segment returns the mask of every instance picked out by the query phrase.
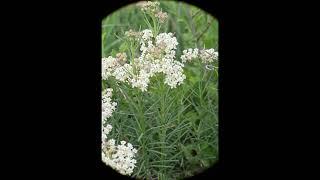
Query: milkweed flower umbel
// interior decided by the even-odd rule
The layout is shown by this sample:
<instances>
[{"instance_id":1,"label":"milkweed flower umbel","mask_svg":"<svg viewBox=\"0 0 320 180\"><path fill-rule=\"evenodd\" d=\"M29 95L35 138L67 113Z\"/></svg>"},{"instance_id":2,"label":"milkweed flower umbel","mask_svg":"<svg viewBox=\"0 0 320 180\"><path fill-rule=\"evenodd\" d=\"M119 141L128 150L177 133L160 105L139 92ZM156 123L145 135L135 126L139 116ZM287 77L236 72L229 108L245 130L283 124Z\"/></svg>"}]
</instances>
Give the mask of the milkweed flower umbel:
<instances>
[{"instance_id":1,"label":"milkweed flower umbel","mask_svg":"<svg viewBox=\"0 0 320 180\"><path fill-rule=\"evenodd\" d=\"M160 23L164 23L168 17L168 14L160 9L160 3L158 2L146 1L142 1L137 3L137 6L140 7L142 12L147 13L157 18Z\"/></svg>"},{"instance_id":2,"label":"milkweed flower umbel","mask_svg":"<svg viewBox=\"0 0 320 180\"><path fill-rule=\"evenodd\" d=\"M168 18L168 14L165 12L160 11L156 13L155 16L156 17L158 18L160 23L164 23L167 19Z\"/></svg>"},{"instance_id":3,"label":"milkweed flower umbel","mask_svg":"<svg viewBox=\"0 0 320 180\"><path fill-rule=\"evenodd\" d=\"M119 65L116 58L114 58L111 56L110 56L106 58L104 56L102 59L102 79L105 80L112 75L112 71Z\"/></svg>"},{"instance_id":4,"label":"milkweed flower umbel","mask_svg":"<svg viewBox=\"0 0 320 180\"><path fill-rule=\"evenodd\" d=\"M112 102L111 100L112 92L113 91L110 87L109 89L107 89L105 93L102 96L102 120L106 120L107 118L111 117L111 116L113 112L116 108L117 104L116 102Z\"/></svg>"},{"instance_id":5,"label":"milkweed flower umbel","mask_svg":"<svg viewBox=\"0 0 320 180\"><path fill-rule=\"evenodd\" d=\"M159 4L159 2L145 1L141 1L137 3L137 6L140 7L143 12L150 12L154 13L158 11L159 9L160 2Z\"/></svg>"},{"instance_id":6,"label":"milkweed flower umbel","mask_svg":"<svg viewBox=\"0 0 320 180\"><path fill-rule=\"evenodd\" d=\"M137 151L132 145L132 144L122 140L120 145L116 145L115 139L108 139L108 135L112 129L112 125L108 124L107 120L112 114L116 107L117 103L112 102L111 98L113 89L109 88L108 87L102 97L102 153L102 161L119 172L124 175L131 175L135 166L136 162L134 158Z\"/></svg>"},{"instance_id":7,"label":"milkweed flower umbel","mask_svg":"<svg viewBox=\"0 0 320 180\"><path fill-rule=\"evenodd\" d=\"M189 48L190 49L183 50L183 55L182 53L181 57L180 57L183 63L190 62L194 60L199 58L202 62L203 63L210 63L214 61L214 60L218 60L218 52L213 49L214 48L208 49L204 49L200 50L196 48L195 49Z\"/></svg>"},{"instance_id":8,"label":"milkweed flower umbel","mask_svg":"<svg viewBox=\"0 0 320 180\"><path fill-rule=\"evenodd\" d=\"M106 146L102 153L102 160L108 165L109 165L120 173L124 175L131 175L137 161L134 159L137 152L137 150L133 147L131 143L127 143L126 141L121 141L121 144L117 145L115 145L115 141L113 139L108 141Z\"/></svg>"},{"instance_id":9,"label":"milkweed flower umbel","mask_svg":"<svg viewBox=\"0 0 320 180\"><path fill-rule=\"evenodd\" d=\"M210 49L206 49L200 50L200 55L199 53L200 59L201 59L203 63L208 63L213 62L213 61L218 59L218 52L217 52L212 48Z\"/></svg>"},{"instance_id":10,"label":"milkweed flower umbel","mask_svg":"<svg viewBox=\"0 0 320 180\"><path fill-rule=\"evenodd\" d=\"M154 37L152 30L146 29L140 32L142 38L137 38L140 44L141 55L137 58L134 57L134 61L128 63L122 64L118 63L121 56L121 60L126 59L127 56L123 53L118 54L116 58L110 57L102 59L103 63L103 73L103 78L107 78L111 76L117 80L121 82L129 83L134 88L138 88L142 91L147 91L150 82L150 78L154 76L158 73L161 73L165 75L164 83L168 85L171 88L175 88L183 82L186 77L183 73L183 64L176 60L175 59L176 51L178 43L176 37L174 37L173 33L161 33ZM133 31L125 33L128 34L132 34ZM136 69L135 73L133 69Z\"/></svg>"},{"instance_id":11,"label":"milkweed flower umbel","mask_svg":"<svg viewBox=\"0 0 320 180\"><path fill-rule=\"evenodd\" d=\"M198 58L198 54L199 50L196 48L194 49L190 48L186 50L183 50L183 55L181 55L181 59L183 63L188 62L189 60L189 62L193 60L194 59Z\"/></svg>"}]
</instances>

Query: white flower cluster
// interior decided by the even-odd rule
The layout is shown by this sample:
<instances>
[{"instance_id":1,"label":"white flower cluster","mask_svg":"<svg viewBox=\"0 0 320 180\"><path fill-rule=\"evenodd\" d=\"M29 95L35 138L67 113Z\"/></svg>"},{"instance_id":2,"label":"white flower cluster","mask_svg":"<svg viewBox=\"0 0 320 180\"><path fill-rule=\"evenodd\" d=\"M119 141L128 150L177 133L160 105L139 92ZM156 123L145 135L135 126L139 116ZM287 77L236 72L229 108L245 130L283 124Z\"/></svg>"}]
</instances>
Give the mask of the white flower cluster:
<instances>
[{"instance_id":1,"label":"white flower cluster","mask_svg":"<svg viewBox=\"0 0 320 180\"><path fill-rule=\"evenodd\" d=\"M206 49L200 50L200 55L199 55L201 60L203 61L201 62L208 63L213 62L213 61L218 59L218 52L216 51L212 48L210 49Z\"/></svg>"},{"instance_id":2,"label":"white flower cluster","mask_svg":"<svg viewBox=\"0 0 320 180\"><path fill-rule=\"evenodd\" d=\"M143 41L142 42L146 41L151 40L151 39L153 36L152 31L148 29L146 29L141 32L142 34L142 39Z\"/></svg>"},{"instance_id":3,"label":"white flower cluster","mask_svg":"<svg viewBox=\"0 0 320 180\"><path fill-rule=\"evenodd\" d=\"M119 63L114 63L118 59L110 57L102 59L103 63L103 68L108 68L102 71L103 76L105 73L107 77L112 76L117 80L123 82L129 83L133 88L137 87L143 91L147 91L148 85L150 81L150 78L156 75L156 73L162 73L165 75L165 79L164 83L168 85L172 88L176 88L178 85L182 84L186 77L183 73L183 69L184 65L175 59L176 52L175 51L178 44L176 37L174 37L172 33L162 33L158 35L154 38L151 30L147 29L141 32L140 44L140 48L141 54L139 58L135 58L130 64L126 63L122 65ZM109 60L111 62L103 62Z\"/></svg>"},{"instance_id":4,"label":"white flower cluster","mask_svg":"<svg viewBox=\"0 0 320 180\"><path fill-rule=\"evenodd\" d=\"M127 146L125 146L126 142L122 140L120 145L115 145L115 140L113 139L108 139L107 135L111 132L113 126L107 123L106 124L107 119L111 116L117 104L116 102L111 102L112 91L114 91L110 88L108 88L105 93L102 97L102 159L105 163L119 172L124 175L131 175L135 166L136 162L134 158L137 151L132 145L131 143L127 143Z\"/></svg>"},{"instance_id":5,"label":"white flower cluster","mask_svg":"<svg viewBox=\"0 0 320 180\"><path fill-rule=\"evenodd\" d=\"M117 105L117 103L115 102L111 102L111 98L113 89L109 88L108 88L104 94L102 96L102 120L106 120L107 118L111 117L111 116Z\"/></svg>"},{"instance_id":6,"label":"white flower cluster","mask_svg":"<svg viewBox=\"0 0 320 180\"><path fill-rule=\"evenodd\" d=\"M133 68L131 64L125 64L121 66L115 68L112 74L115 79L122 82L127 82L130 78L133 73Z\"/></svg>"},{"instance_id":7,"label":"white flower cluster","mask_svg":"<svg viewBox=\"0 0 320 180\"><path fill-rule=\"evenodd\" d=\"M147 12L155 12L159 10L159 6L160 4L159 2L145 1L141 1L137 3L137 6L141 8L142 11Z\"/></svg>"},{"instance_id":8,"label":"white flower cluster","mask_svg":"<svg viewBox=\"0 0 320 180\"><path fill-rule=\"evenodd\" d=\"M146 87L149 82L149 78L154 76L157 73L163 73L165 76L165 81L164 83L168 85L172 88L176 88L176 86L182 83L186 77L183 73L183 64L175 60L175 51L178 44L176 37L174 37L172 33L161 33L155 37L155 43L152 42L152 37L151 35L146 39L141 40L140 45L141 43L141 55L139 58L141 66L143 78L142 77L145 86L142 87L141 90L146 90ZM148 30L149 33L152 34L152 30ZM145 45L147 41L147 46Z\"/></svg>"},{"instance_id":9,"label":"white flower cluster","mask_svg":"<svg viewBox=\"0 0 320 180\"><path fill-rule=\"evenodd\" d=\"M108 79L112 74L112 72L118 65L117 59L112 57L112 56L107 57L109 58L102 58L102 79Z\"/></svg>"},{"instance_id":10,"label":"white flower cluster","mask_svg":"<svg viewBox=\"0 0 320 180\"><path fill-rule=\"evenodd\" d=\"M112 125L106 123L108 118L111 117L113 112L115 111L117 104L116 102L111 102L111 98L113 89L109 88L108 88L102 96L102 144L104 147L104 144L107 138L107 136L110 132L112 129Z\"/></svg>"},{"instance_id":11,"label":"white flower cluster","mask_svg":"<svg viewBox=\"0 0 320 180\"><path fill-rule=\"evenodd\" d=\"M149 13L158 19L160 23L164 23L168 17L168 14L160 9L160 3L158 2L146 1L142 1L138 3L137 2L137 6L141 8L141 11Z\"/></svg>"},{"instance_id":12,"label":"white flower cluster","mask_svg":"<svg viewBox=\"0 0 320 180\"><path fill-rule=\"evenodd\" d=\"M213 49L214 48L208 49L203 49L199 51L197 48L193 49L190 48L186 50L183 50L183 54L181 55L181 59L183 63L188 62L189 62L195 59L200 58L200 60L204 63L209 63L215 61L213 60L218 60L218 52Z\"/></svg>"},{"instance_id":13,"label":"white flower cluster","mask_svg":"<svg viewBox=\"0 0 320 180\"><path fill-rule=\"evenodd\" d=\"M176 37L174 37L172 33L163 33L159 34L156 38L156 45L162 49L164 48L166 53L172 53L172 51L176 49L176 47L178 44Z\"/></svg>"},{"instance_id":14,"label":"white flower cluster","mask_svg":"<svg viewBox=\"0 0 320 180\"><path fill-rule=\"evenodd\" d=\"M182 57L180 57L183 63L187 62L188 61L192 61L194 59L198 58L198 55L199 51L196 47L195 49L190 48L187 50L183 50L183 55L180 56Z\"/></svg>"},{"instance_id":15,"label":"white flower cluster","mask_svg":"<svg viewBox=\"0 0 320 180\"><path fill-rule=\"evenodd\" d=\"M112 129L112 125L108 124L106 126L102 125L102 146L105 146L105 142L107 141L107 135L110 133Z\"/></svg>"},{"instance_id":16,"label":"white flower cluster","mask_svg":"<svg viewBox=\"0 0 320 180\"><path fill-rule=\"evenodd\" d=\"M166 12L158 11L155 15L156 18L158 18L160 23L164 23L167 19L168 18L168 14Z\"/></svg>"},{"instance_id":17,"label":"white flower cluster","mask_svg":"<svg viewBox=\"0 0 320 180\"><path fill-rule=\"evenodd\" d=\"M121 145L115 145L115 140L111 139L106 144L105 148L103 149L102 158L103 162L104 162L112 167L120 173L124 175L128 175L132 174L134 168L136 163L136 161L134 158L137 151L132 145L131 143L127 143L127 146L125 141L121 141Z\"/></svg>"},{"instance_id":18,"label":"white flower cluster","mask_svg":"<svg viewBox=\"0 0 320 180\"><path fill-rule=\"evenodd\" d=\"M163 72L166 74L165 79L165 83L169 85L172 88L176 88L176 86L182 84L182 83L186 78L186 77L183 73L183 69L184 65L178 61L170 61L170 60L163 64Z\"/></svg>"}]
</instances>

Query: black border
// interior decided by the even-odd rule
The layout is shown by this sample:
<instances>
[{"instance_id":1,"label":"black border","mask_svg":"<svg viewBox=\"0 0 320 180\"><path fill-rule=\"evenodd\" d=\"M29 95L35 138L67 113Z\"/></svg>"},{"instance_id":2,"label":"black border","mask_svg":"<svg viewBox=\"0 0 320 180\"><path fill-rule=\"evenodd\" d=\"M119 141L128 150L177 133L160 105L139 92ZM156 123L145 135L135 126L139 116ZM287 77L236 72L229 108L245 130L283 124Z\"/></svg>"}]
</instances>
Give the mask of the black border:
<instances>
[{"instance_id":1,"label":"black border","mask_svg":"<svg viewBox=\"0 0 320 180\"><path fill-rule=\"evenodd\" d=\"M97 2L75 1L8 2L1 4L1 41L3 45L1 50L1 101L3 105L1 110L1 138L2 162L4 169L1 173L21 179L19 176L44 179L79 178L92 179L121 178L99 165L101 159L99 150L100 144L100 127L97 123L100 118L101 78L100 74L101 68L101 17L125 4L136 1L123 0L119 1L102 0ZM219 21L219 78L220 161L216 173L210 173L220 179L253 177L255 179L262 177L275 178L293 176L310 176L313 166L309 161L315 159L309 144L316 144L315 129L307 127L317 116L311 112L316 109L314 105L316 94L314 86L318 81L316 61L312 53L318 50L312 46L316 40L317 28L313 26L318 19L316 7L302 2L258 1L226 1L194 0L189 2L215 14Z\"/></svg>"},{"instance_id":2,"label":"black border","mask_svg":"<svg viewBox=\"0 0 320 180\"><path fill-rule=\"evenodd\" d=\"M117 173L113 173L100 166L100 127L97 123L101 116L101 77L99 73L101 69L101 17L125 4L136 1L123 0L119 1L102 0L97 2L75 1L8 2L1 4L1 41L3 45L1 50L1 101L3 105L1 110L1 138L2 162L4 169L1 173L21 179L19 176L44 179L79 178L91 179L120 178ZM217 176L221 179L253 177L255 179L262 177L275 178L293 176L310 176L313 166L309 161L315 159L309 144L316 144L315 129L307 127L318 116L312 113L316 99L315 85L318 81L316 61L312 53L318 50L312 46L316 40L317 28L313 26L318 19L316 7L302 2L258 1L225 1L195 0L189 2L213 13L219 20L219 78L220 161L216 173L208 171L208 175L203 177Z\"/></svg>"}]
</instances>

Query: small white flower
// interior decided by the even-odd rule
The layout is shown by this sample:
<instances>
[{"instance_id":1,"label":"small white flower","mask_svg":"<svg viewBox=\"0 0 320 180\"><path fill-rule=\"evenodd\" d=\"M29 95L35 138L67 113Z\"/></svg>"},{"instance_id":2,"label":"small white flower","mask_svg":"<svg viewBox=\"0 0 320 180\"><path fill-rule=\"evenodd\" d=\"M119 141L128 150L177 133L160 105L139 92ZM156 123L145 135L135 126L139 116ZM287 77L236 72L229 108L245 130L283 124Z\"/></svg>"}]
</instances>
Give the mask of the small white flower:
<instances>
[{"instance_id":1,"label":"small white flower","mask_svg":"<svg viewBox=\"0 0 320 180\"><path fill-rule=\"evenodd\" d=\"M148 29L146 29L142 31L142 39L145 41L147 41L151 40L152 36L153 37L152 31Z\"/></svg>"},{"instance_id":2,"label":"small white flower","mask_svg":"<svg viewBox=\"0 0 320 180\"><path fill-rule=\"evenodd\" d=\"M104 80L111 76L114 69L119 66L119 63L118 63L116 58L114 58L111 56L107 57L109 58L102 58L102 79L104 79Z\"/></svg>"},{"instance_id":3,"label":"small white flower","mask_svg":"<svg viewBox=\"0 0 320 180\"><path fill-rule=\"evenodd\" d=\"M178 44L176 37L174 37L172 33L163 33L159 34L156 38L156 45L159 46L165 46L165 52L170 52L172 50L176 49L176 47Z\"/></svg>"},{"instance_id":4,"label":"small white flower","mask_svg":"<svg viewBox=\"0 0 320 180\"><path fill-rule=\"evenodd\" d=\"M188 61L190 62L191 61L197 58L198 58L198 54L199 50L197 48L193 49L189 48L188 50L183 50L183 55L181 55L182 64L183 63L184 63Z\"/></svg>"},{"instance_id":5,"label":"small white flower","mask_svg":"<svg viewBox=\"0 0 320 180\"><path fill-rule=\"evenodd\" d=\"M212 48L213 49L208 49L200 50L200 55L199 53L200 59L201 59L203 63L208 63L213 62L213 61L218 59L218 52L217 52Z\"/></svg>"},{"instance_id":6,"label":"small white flower","mask_svg":"<svg viewBox=\"0 0 320 180\"><path fill-rule=\"evenodd\" d=\"M131 143L127 143L128 148L131 150L133 147Z\"/></svg>"},{"instance_id":7,"label":"small white flower","mask_svg":"<svg viewBox=\"0 0 320 180\"><path fill-rule=\"evenodd\" d=\"M164 23L167 19L168 18L168 14L165 12L159 11L155 14L155 18L156 16L158 18L160 23Z\"/></svg>"},{"instance_id":8,"label":"small white flower","mask_svg":"<svg viewBox=\"0 0 320 180\"><path fill-rule=\"evenodd\" d=\"M134 149L132 151L134 154L138 152L136 151L138 150Z\"/></svg>"},{"instance_id":9,"label":"small white flower","mask_svg":"<svg viewBox=\"0 0 320 180\"><path fill-rule=\"evenodd\" d=\"M183 73L183 64L177 61L171 61L173 62L167 61L166 65L165 63L164 66L164 73L166 74L165 79L165 83L171 87L172 88L176 88L176 86L182 84L186 77Z\"/></svg>"},{"instance_id":10,"label":"small white flower","mask_svg":"<svg viewBox=\"0 0 320 180\"><path fill-rule=\"evenodd\" d=\"M124 175L131 175L137 161L134 158L137 151L135 148L133 148L131 143L127 143L127 146L125 145L126 143L125 141L120 141L121 145L114 146L115 142L110 140L107 143L109 147L108 152L103 152L102 154L102 158L105 163ZM109 152L111 151L112 153Z\"/></svg>"},{"instance_id":11,"label":"small white flower","mask_svg":"<svg viewBox=\"0 0 320 180\"><path fill-rule=\"evenodd\" d=\"M123 66L119 66L121 67L117 67L112 74L115 78L116 79L122 82L124 82L128 79L130 74L127 72L126 71L125 67Z\"/></svg>"},{"instance_id":12,"label":"small white flower","mask_svg":"<svg viewBox=\"0 0 320 180\"><path fill-rule=\"evenodd\" d=\"M197 48L193 49L189 48L188 50L183 50L183 54L181 56L182 63L190 62L195 59L199 58L203 63L209 63L215 61L213 60L218 60L218 52L213 49L203 49L199 51Z\"/></svg>"},{"instance_id":13,"label":"small white flower","mask_svg":"<svg viewBox=\"0 0 320 180\"><path fill-rule=\"evenodd\" d=\"M137 3L137 6L141 8L142 11L147 12L155 13L156 12L160 9L159 8L160 3L159 2L145 1L141 1Z\"/></svg>"},{"instance_id":14,"label":"small white flower","mask_svg":"<svg viewBox=\"0 0 320 180\"><path fill-rule=\"evenodd\" d=\"M112 116L113 111L117 108L116 107L117 103L115 102L111 102L112 90L113 92L113 90L109 88L104 92L106 93L102 95L102 120L105 120Z\"/></svg>"},{"instance_id":15,"label":"small white flower","mask_svg":"<svg viewBox=\"0 0 320 180\"><path fill-rule=\"evenodd\" d=\"M108 123L106 127L103 127L102 132L104 136L105 134L105 136L109 134L111 131L112 130L112 126L109 124Z\"/></svg>"},{"instance_id":16,"label":"small white flower","mask_svg":"<svg viewBox=\"0 0 320 180\"><path fill-rule=\"evenodd\" d=\"M111 146L115 146L115 140L114 139L110 139L107 141L107 145Z\"/></svg>"},{"instance_id":17,"label":"small white flower","mask_svg":"<svg viewBox=\"0 0 320 180\"><path fill-rule=\"evenodd\" d=\"M131 79L131 83L133 88L135 87L139 88L143 91L146 91L148 86L150 74L145 71L143 70L144 69L140 70L140 72L138 76L133 77L133 79Z\"/></svg>"}]
</instances>

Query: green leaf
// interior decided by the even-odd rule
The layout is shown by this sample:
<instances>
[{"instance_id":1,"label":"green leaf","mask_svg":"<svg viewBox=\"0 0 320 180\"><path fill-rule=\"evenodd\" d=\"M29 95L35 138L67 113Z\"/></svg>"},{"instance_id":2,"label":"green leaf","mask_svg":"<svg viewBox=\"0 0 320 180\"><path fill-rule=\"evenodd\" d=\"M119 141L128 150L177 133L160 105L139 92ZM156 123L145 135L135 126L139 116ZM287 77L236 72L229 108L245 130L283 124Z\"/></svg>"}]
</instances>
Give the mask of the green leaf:
<instances>
[{"instance_id":1,"label":"green leaf","mask_svg":"<svg viewBox=\"0 0 320 180\"><path fill-rule=\"evenodd\" d=\"M113 49L112 48L111 55L113 57L115 57L117 53L117 51L116 51Z\"/></svg>"},{"instance_id":2,"label":"green leaf","mask_svg":"<svg viewBox=\"0 0 320 180\"><path fill-rule=\"evenodd\" d=\"M178 23L186 21L184 19L180 18L177 20Z\"/></svg>"},{"instance_id":3,"label":"green leaf","mask_svg":"<svg viewBox=\"0 0 320 180\"><path fill-rule=\"evenodd\" d=\"M128 44L125 42L121 44L119 48L120 53L121 52L125 52L128 48Z\"/></svg>"}]
</instances>

